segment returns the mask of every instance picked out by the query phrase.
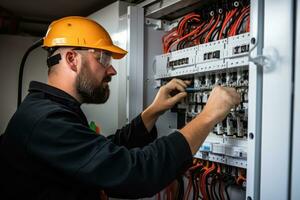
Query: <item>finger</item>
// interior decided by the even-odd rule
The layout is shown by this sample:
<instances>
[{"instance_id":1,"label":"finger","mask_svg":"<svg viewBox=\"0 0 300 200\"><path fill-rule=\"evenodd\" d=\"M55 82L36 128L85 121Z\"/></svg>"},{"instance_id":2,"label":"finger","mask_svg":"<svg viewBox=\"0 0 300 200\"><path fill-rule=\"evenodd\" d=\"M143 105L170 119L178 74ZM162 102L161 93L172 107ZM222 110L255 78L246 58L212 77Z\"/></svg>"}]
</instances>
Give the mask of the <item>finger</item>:
<instances>
[{"instance_id":1,"label":"finger","mask_svg":"<svg viewBox=\"0 0 300 200\"><path fill-rule=\"evenodd\" d=\"M184 80L184 82L186 85L190 85L192 81L190 80Z\"/></svg>"},{"instance_id":2,"label":"finger","mask_svg":"<svg viewBox=\"0 0 300 200\"><path fill-rule=\"evenodd\" d=\"M177 90L181 92L185 92L185 87L181 86L183 85L177 84L175 86Z\"/></svg>"},{"instance_id":3,"label":"finger","mask_svg":"<svg viewBox=\"0 0 300 200\"><path fill-rule=\"evenodd\" d=\"M241 95L237 93L236 92L235 105L236 105L240 104L241 100Z\"/></svg>"},{"instance_id":4,"label":"finger","mask_svg":"<svg viewBox=\"0 0 300 200\"><path fill-rule=\"evenodd\" d=\"M179 102L187 96L187 93L185 92L181 92L179 93L174 96L170 98L169 99L168 101L173 105L174 105Z\"/></svg>"},{"instance_id":5,"label":"finger","mask_svg":"<svg viewBox=\"0 0 300 200\"><path fill-rule=\"evenodd\" d=\"M231 88L227 88L227 90L232 100L233 105L238 105L240 102L241 98L240 94L235 90L237 89Z\"/></svg>"},{"instance_id":6,"label":"finger","mask_svg":"<svg viewBox=\"0 0 300 200\"><path fill-rule=\"evenodd\" d=\"M185 91L185 87L184 87L180 84L177 83L177 82L173 82L171 83L167 85L166 86L167 90L168 88L168 92L170 92L176 90L181 91L179 92L184 92Z\"/></svg>"},{"instance_id":7,"label":"finger","mask_svg":"<svg viewBox=\"0 0 300 200\"><path fill-rule=\"evenodd\" d=\"M180 79L174 79L175 82L181 85L186 88L188 86L186 82Z\"/></svg>"},{"instance_id":8,"label":"finger","mask_svg":"<svg viewBox=\"0 0 300 200\"><path fill-rule=\"evenodd\" d=\"M232 97L234 101L235 106L236 105L240 103L241 97L240 95L235 88L228 88L228 90L230 93L230 94Z\"/></svg>"}]
</instances>

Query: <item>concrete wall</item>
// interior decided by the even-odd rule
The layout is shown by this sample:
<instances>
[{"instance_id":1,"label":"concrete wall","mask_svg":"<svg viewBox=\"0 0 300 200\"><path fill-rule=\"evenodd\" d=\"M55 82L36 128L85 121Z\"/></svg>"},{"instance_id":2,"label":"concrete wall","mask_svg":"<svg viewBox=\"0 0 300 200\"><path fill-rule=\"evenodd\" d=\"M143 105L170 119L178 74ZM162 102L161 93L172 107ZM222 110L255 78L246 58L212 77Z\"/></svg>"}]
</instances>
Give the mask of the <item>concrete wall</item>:
<instances>
[{"instance_id":1,"label":"concrete wall","mask_svg":"<svg viewBox=\"0 0 300 200\"><path fill-rule=\"evenodd\" d=\"M10 35L0 35L0 97L0 134L2 134L6 127L9 120L15 111L17 107L18 76L19 68L24 52L39 38ZM28 85L31 80L36 80L44 82L47 80L46 52L41 49L35 49L29 56L26 63L24 71L23 84L23 98L27 93Z\"/></svg>"}]
</instances>

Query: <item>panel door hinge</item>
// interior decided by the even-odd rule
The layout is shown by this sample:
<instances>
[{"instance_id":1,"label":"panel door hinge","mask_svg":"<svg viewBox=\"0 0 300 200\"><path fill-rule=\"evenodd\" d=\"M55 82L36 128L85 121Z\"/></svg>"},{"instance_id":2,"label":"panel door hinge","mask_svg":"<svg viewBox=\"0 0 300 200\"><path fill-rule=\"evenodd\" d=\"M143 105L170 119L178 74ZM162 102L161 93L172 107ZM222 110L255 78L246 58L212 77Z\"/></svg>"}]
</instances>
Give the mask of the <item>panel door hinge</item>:
<instances>
[{"instance_id":1,"label":"panel door hinge","mask_svg":"<svg viewBox=\"0 0 300 200\"><path fill-rule=\"evenodd\" d=\"M254 57L251 57L250 54L249 55L249 61L254 63L256 65L263 68L265 71L269 71L274 70L280 61L280 57L277 49L272 47L268 47L263 49L263 53L262 55L258 55ZM252 51L248 52L250 53Z\"/></svg>"}]
</instances>

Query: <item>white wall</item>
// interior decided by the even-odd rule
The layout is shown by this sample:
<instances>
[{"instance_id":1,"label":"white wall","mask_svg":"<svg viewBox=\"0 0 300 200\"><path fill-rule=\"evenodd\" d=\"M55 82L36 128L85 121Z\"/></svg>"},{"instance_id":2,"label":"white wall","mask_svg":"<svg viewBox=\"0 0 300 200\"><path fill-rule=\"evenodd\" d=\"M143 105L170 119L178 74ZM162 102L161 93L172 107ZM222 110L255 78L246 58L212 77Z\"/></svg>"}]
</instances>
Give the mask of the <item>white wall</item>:
<instances>
[{"instance_id":1,"label":"white wall","mask_svg":"<svg viewBox=\"0 0 300 200\"><path fill-rule=\"evenodd\" d=\"M113 65L117 72L117 75L113 77L111 83L109 84L111 93L109 100L105 104L99 105L83 105L82 108L87 117L88 121L95 121L101 128L103 135L113 134L117 128L119 128L126 123L126 58L119 60L113 60ZM126 18L124 21L124 16L127 12L127 3L118 1L88 16L92 19L99 23L108 31L112 38L114 43L119 46L126 49L126 32Z\"/></svg>"},{"instance_id":2,"label":"white wall","mask_svg":"<svg viewBox=\"0 0 300 200\"><path fill-rule=\"evenodd\" d=\"M0 133L3 133L9 120L15 111L17 103L17 92L19 67L24 52L39 38L9 35L0 35L0 88L1 95L0 104ZM116 129L120 127L126 123L126 57L121 60L114 60L113 64L116 69L118 74L113 78L110 84L111 95L108 101L103 105L82 105L82 108L87 117L88 121L94 121L101 126L103 135L108 135L114 133ZM125 49L127 37L126 32L127 24L127 7L128 3L118 1L92 14L89 17L95 20L103 26L110 34L115 44ZM37 80L43 82L47 81L46 51L40 48L33 51L28 57L24 71L23 84L23 98L27 93L28 85L31 80Z\"/></svg>"},{"instance_id":3,"label":"white wall","mask_svg":"<svg viewBox=\"0 0 300 200\"><path fill-rule=\"evenodd\" d=\"M0 97L0 134L4 132L8 122L11 117L15 111L17 107L18 76L20 63L24 53L38 38L10 35L0 35ZM41 49L35 49L29 56L26 63L24 71L23 84L23 98L27 93L28 85L31 80L46 81L47 75L46 56L46 52Z\"/></svg>"}]
</instances>

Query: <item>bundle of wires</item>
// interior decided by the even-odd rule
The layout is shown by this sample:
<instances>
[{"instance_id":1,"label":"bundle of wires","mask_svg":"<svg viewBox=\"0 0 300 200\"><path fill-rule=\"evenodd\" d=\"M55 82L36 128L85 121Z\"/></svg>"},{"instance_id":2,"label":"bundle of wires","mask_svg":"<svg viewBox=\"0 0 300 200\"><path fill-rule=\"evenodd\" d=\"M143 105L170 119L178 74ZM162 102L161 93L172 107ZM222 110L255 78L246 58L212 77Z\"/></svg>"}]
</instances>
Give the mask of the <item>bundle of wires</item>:
<instances>
[{"instance_id":1,"label":"bundle of wires","mask_svg":"<svg viewBox=\"0 0 300 200\"><path fill-rule=\"evenodd\" d=\"M246 181L246 170L244 169L229 166L209 161L198 159L194 159L193 166L188 169L184 175L185 178L187 179L186 188L184 188L184 182L182 177L179 178L171 184L160 193L157 194L157 200L174 200L172 199L181 200L199 200L197 199L206 200L230 200L229 190L230 186L237 186L244 191L244 185Z\"/></svg>"},{"instance_id":2,"label":"bundle of wires","mask_svg":"<svg viewBox=\"0 0 300 200\"><path fill-rule=\"evenodd\" d=\"M185 175L188 179L188 182L187 187L184 194L184 200L189 200L190 198L191 192L192 194L192 199L194 200L198 199L199 195L200 195L199 188L200 185L199 180L200 182L199 176L200 176L204 173L205 169L205 167L202 162L198 161L200 160L195 159L194 162L194 166L193 166L190 168L188 170Z\"/></svg>"},{"instance_id":3,"label":"bundle of wires","mask_svg":"<svg viewBox=\"0 0 300 200\"><path fill-rule=\"evenodd\" d=\"M172 48L172 50L176 50L181 46L185 46L184 42L190 37L198 31L201 27L199 27L200 18L200 14L190 13L183 17L178 24L177 28L175 28L168 33L162 38L163 48L163 52L166 53L171 51Z\"/></svg>"},{"instance_id":4,"label":"bundle of wires","mask_svg":"<svg viewBox=\"0 0 300 200\"><path fill-rule=\"evenodd\" d=\"M193 12L186 15L178 22L178 26L167 33L162 37L163 49L163 53L167 53L181 49L187 48L193 46L214 41L233 36L244 33L250 31L250 5L243 6L239 6L243 4L236 3L232 9L219 8L215 10L211 10L209 17L204 17L198 13Z\"/></svg>"},{"instance_id":5,"label":"bundle of wires","mask_svg":"<svg viewBox=\"0 0 300 200\"><path fill-rule=\"evenodd\" d=\"M181 200L183 199L184 191L184 184L182 176L180 176L162 191L158 193L157 192L156 199L159 200Z\"/></svg>"}]
</instances>

